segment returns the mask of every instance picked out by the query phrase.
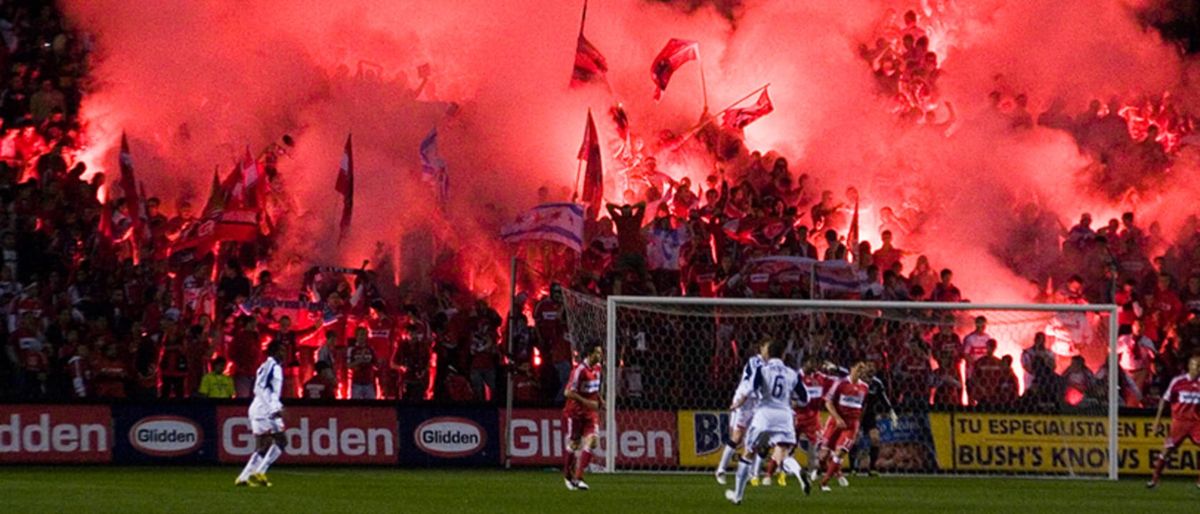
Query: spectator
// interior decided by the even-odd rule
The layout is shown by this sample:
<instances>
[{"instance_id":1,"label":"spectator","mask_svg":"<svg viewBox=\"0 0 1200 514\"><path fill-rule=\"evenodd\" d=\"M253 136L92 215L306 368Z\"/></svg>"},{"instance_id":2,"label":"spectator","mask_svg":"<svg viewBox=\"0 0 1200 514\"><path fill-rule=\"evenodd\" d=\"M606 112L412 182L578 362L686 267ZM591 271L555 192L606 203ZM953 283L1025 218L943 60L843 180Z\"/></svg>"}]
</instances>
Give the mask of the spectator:
<instances>
[{"instance_id":1,"label":"spectator","mask_svg":"<svg viewBox=\"0 0 1200 514\"><path fill-rule=\"evenodd\" d=\"M892 246L893 233L889 230L884 230L881 234L881 239L882 243L879 249L874 252L873 257L873 264L882 270L890 270L894 264L900 261L904 254L904 252Z\"/></svg>"},{"instance_id":2,"label":"spectator","mask_svg":"<svg viewBox=\"0 0 1200 514\"><path fill-rule=\"evenodd\" d=\"M933 288L930 299L935 302L944 302L953 303L963 301L961 293L957 287L952 283L953 279L953 272L949 269L943 269L940 273L940 281Z\"/></svg>"},{"instance_id":3,"label":"spectator","mask_svg":"<svg viewBox=\"0 0 1200 514\"><path fill-rule=\"evenodd\" d=\"M1062 372L1062 379L1064 383L1064 395L1062 399L1067 405L1079 407L1093 405L1097 402L1096 389L1097 382L1094 374L1087 366L1082 356L1077 355L1071 358L1069 366Z\"/></svg>"},{"instance_id":4,"label":"spectator","mask_svg":"<svg viewBox=\"0 0 1200 514\"><path fill-rule=\"evenodd\" d=\"M350 370L351 382L351 399L377 399L376 380L378 365L376 355L368 343L367 328L359 327L355 332L355 338L353 344L348 350L347 361Z\"/></svg>"},{"instance_id":5,"label":"spectator","mask_svg":"<svg viewBox=\"0 0 1200 514\"><path fill-rule=\"evenodd\" d=\"M1011 358L1007 363L995 355L997 344L996 339L988 339L986 343L985 354L978 358L972 366L972 371L967 377L968 393L972 403L981 406L988 406L992 407L1010 405L1015 401L1017 390L1016 378L1011 367Z\"/></svg>"},{"instance_id":6,"label":"spectator","mask_svg":"<svg viewBox=\"0 0 1200 514\"><path fill-rule=\"evenodd\" d=\"M1120 369L1129 376L1132 383L1138 391L1144 391L1148 384L1151 363L1155 360L1157 348L1153 341L1141 333L1141 323L1135 320L1131 326L1123 326L1118 329L1118 352Z\"/></svg>"},{"instance_id":7,"label":"spectator","mask_svg":"<svg viewBox=\"0 0 1200 514\"><path fill-rule=\"evenodd\" d=\"M311 399L328 400L335 399L337 390L336 377L330 364L324 361L318 361L315 366L315 371L313 376L309 380L305 382L303 387L304 393L304 398Z\"/></svg>"},{"instance_id":8,"label":"spectator","mask_svg":"<svg viewBox=\"0 0 1200 514\"><path fill-rule=\"evenodd\" d=\"M248 398L252 396L256 369L262 360L262 341L258 332L256 320L250 316L242 316L235 320L235 328L225 353L233 365L233 380L238 398Z\"/></svg>"},{"instance_id":9,"label":"spectator","mask_svg":"<svg viewBox=\"0 0 1200 514\"><path fill-rule=\"evenodd\" d=\"M1044 388L1045 384L1038 384L1048 376L1044 373L1039 374L1039 371L1049 370L1052 374L1056 363L1054 355L1046 346L1046 334L1038 331L1035 335L1033 344L1022 351L1020 363L1024 371L1024 381L1026 390L1037 388Z\"/></svg>"},{"instance_id":10,"label":"spectator","mask_svg":"<svg viewBox=\"0 0 1200 514\"><path fill-rule=\"evenodd\" d=\"M198 391L198 396L206 398L234 398L236 393L233 378L225 374L227 363L225 357L217 357L212 360L209 373L203 376Z\"/></svg>"},{"instance_id":11,"label":"spectator","mask_svg":"<svg viewBox=\"0 0 1200 514\"><path fill-rule=\"evenodd\" d=\"M535 305L534 314L535 327L537 331L542 355L548 356L555 372L556 383L555 388L560 389L566 384L573 365L571 349L566 337L565 313L562 303L562 295L561 288L556 284L552 284L549 295ZM564 400L562 390L555 398L555 403L560 403Z\"/></svg>"},{"instance_id":12,"label":"spectator","mask_svg":"<svg viewBox=\"0 0 1200 514\"><path fill-rule=\"evenodd\" d=\"M169 318L164 323L168 326L164 330L162 351L159 366L161 370L161 383L160 398L185 398L187 394L185 388L186 381L189 375L190 363L185 350L184 341L176 326L176 320Z\"/></svg>"},{"instance_id":13,"label":"spectator","mask_svg":"<svg viewBox=\"0 0 1200 514\"><path fill-rule=\"evenodd\" d=\"M976 363L988 353L987 349L990 342L994 340L986 331L987 323L986 317L982 316L977 316L974 320L974 331L969 334L962 339L962 353L966 359L967 379L969 381Z\"/></svg>"},{"instance_id":14,"label":"spectator","mask_svg":"<svg viewBox=\"0 0 1200 514\"><path fill-rule=\"evenodd\" d=\"M30 113L35 123L40 123L50 117L51 113L57 110L60 112L66 109L65 98L62 92L56 89L50 79L46 79L41 82L39 90L33 94L30 100Z\"/></svg>"}]
</instances>

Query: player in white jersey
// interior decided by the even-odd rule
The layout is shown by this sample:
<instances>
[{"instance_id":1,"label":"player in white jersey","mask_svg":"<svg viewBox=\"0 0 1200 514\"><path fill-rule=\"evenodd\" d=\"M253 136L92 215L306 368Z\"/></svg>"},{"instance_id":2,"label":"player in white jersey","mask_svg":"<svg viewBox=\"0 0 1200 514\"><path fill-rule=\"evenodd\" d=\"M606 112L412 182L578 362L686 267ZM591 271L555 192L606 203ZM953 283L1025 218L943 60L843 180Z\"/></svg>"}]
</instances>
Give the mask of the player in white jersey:
<instances>
[{"instance_id":1,"label":"player in white jersey","mask_svg":"<svg viewBox=\"0 0 1200 514\"><path fill-rule=\"evenodd\" d=\"M273 342L268 345L267 358L257 369L254 386L254 397L248 412L252 431L257 441L257 448L235 482L236 486L272 486L266 475L267 469L281 454L286 444L282 414L283 406L280 399L283 385L283 363L286 356L285 346L279 342Z\"/></svg>"},{"instance_id":2,"label":"player in white jersey","mask_svg":"<svg viewBox=\"0 0 1200 514\"><path fill-rule=\"evenodd\" d=\"M738 447L742 444L743 436L753 417L758 401L758 393L753 388L753 379L759 369L765 362L769 340L764 340L757 345L758 353L751 355L744 367L740 380L731 403L730 412L730 437L726 440L721 458L715 473L717 482L722 485L726 484L725 473L731 459Z\"/></svg>"},{"instance_id":3,"label":"player in white jersey","mask_svg":"<svg viewBox=\"0 0 1200 514\"><path fill-rule=\"evenodd\" d=\"M770 459L767 464L768 477L772 474L776 465L799 480L806 495L812 488L808 477L798 463L789 453L796 444L796 437L793 419L793 405L805 405L808 401L807 391L798 372L785 364L782 359L786 346L781 342L769 341L767 362L758 370L753 379L753 390L759 394L759 401L745 438L745 450L765 457L770 450ZM725 491L726 498L734 504L740 504L744 496L745 488L754 472L752 462L743 457L738 465L735 489Z\"/></svg>"}]
</instances>

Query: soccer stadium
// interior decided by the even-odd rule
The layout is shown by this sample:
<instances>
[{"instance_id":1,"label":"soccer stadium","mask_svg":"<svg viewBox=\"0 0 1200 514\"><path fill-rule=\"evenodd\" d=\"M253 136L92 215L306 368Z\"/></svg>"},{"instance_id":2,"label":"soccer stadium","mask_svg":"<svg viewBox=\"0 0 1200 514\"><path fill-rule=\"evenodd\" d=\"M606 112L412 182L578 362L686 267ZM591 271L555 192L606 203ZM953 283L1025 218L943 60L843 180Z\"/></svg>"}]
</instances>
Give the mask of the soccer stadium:
<instances>
[{"instance_id":1,"label":"soccer stadium","mask_svg":"<svg viewBox=\"0 0 1200 514\"><path fill-rule=\"evenodd\" d=\"M6 0L0 3L0 491L5 512L460 511L464 512L804 510L819 512L1195 512L1200 496L1200 179L1200 0L341 0Z\"/></svg>"}]
</instances>

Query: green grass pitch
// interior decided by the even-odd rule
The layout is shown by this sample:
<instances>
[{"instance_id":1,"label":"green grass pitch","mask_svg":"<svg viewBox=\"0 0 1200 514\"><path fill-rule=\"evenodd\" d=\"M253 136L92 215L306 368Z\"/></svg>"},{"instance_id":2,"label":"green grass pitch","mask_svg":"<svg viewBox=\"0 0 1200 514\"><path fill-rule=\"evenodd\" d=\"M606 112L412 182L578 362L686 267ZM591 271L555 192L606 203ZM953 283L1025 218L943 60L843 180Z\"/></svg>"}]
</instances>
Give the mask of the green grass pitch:
<instances>
[{"instance_id":1,"label":"green grass pitch","mask_svg":"<svg viewBox=\"0 0 1200 514\"><path fill-rule=\"evenodd\" d=\"M1154 491L1145 490L1143 479L1119 481L988 478L851 477L851 487L805 497L798 486L750 488L742 506L731 506L723 497L722 488L709 475L590 475L591 492L567 492L558 473L550 471L342 469L328 468L281 467L270 473L274 488L233 488L234 467L58 467L0 467L0 511L9 513L92 512L130 513L134 512L311 514L327 512L366 514L390 512L486 513L549 512L591 514L680 513L753 511L778 512L840 512L849 514L922 512L1107 513L1200 513L1200 491L1192 480L1167 480Z\"/></svg>"}]
</instances>

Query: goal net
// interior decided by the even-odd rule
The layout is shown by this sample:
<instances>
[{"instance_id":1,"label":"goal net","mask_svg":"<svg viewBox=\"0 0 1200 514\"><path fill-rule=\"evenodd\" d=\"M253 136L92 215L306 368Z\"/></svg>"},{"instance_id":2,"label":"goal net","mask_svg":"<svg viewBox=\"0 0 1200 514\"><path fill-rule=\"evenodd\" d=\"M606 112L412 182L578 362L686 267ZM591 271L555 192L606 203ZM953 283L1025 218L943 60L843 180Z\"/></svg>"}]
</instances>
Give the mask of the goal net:
<instances>
[{"instance_id":1,"label":"goal net","mask_svg":"<svg viewBox=\"0 0 1200 514\"><path fill-rule=\"evenodd\" d=\"M835 377L856 363L871 362L897 417L893 419L883 401L872 401L849 464L856 470L891 473L1028 475L1115 478L1123 455L1116 459L1119 397L1140 395L1126 375L1120 375L1116 360L1117 334L1113 305L993 305L851 301L620 297L603 299L569 291L566 298L569 333L578 350L597 342L605 345L605 412L600 458L608 471L714 471L731 432L729 405L743 368L756 343L766 338L787 342L786 363ZM805 435L798 432L797 460L806 465L809 457Z\"/></svg>"}]
</instances>

